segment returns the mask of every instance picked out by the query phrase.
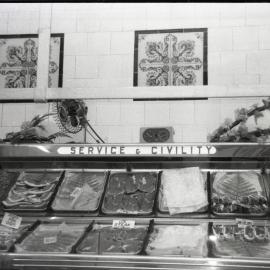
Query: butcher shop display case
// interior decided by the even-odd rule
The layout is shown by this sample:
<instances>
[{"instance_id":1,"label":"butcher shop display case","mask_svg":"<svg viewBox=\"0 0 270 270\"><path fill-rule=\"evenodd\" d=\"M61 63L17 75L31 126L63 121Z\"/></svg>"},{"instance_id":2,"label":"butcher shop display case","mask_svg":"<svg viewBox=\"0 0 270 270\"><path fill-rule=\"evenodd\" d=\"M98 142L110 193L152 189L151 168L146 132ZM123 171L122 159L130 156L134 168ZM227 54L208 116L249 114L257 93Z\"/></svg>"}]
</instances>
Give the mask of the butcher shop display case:
<instances>
[{"instance_id":1,"label":"butcher shop display case","mask_svg":"<svg viewBox=\"0 0 270 270\"><path fill-rule=\"evenodd\" d=\"M128 269L227 269L270 269L270 144L240 143L230 144L226 143L210 144L20 144L16 145L0 144L0 221L0 269Z\"/></svg>"}]
</instances>

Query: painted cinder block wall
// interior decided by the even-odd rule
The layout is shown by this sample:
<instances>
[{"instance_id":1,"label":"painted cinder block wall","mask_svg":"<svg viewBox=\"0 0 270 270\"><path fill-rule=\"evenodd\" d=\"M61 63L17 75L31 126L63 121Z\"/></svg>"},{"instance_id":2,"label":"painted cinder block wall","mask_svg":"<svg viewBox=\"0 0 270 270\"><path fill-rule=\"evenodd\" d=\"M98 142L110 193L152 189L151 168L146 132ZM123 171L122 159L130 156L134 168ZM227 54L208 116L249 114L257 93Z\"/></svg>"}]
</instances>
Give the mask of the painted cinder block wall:
<instances>
[{"instance_id":1,"label":"painted cinder block wall","mask_svg":"<svg viewBox=\"0 0 270 270\"><path fill-rule=\"evenodd\" d=\"M52 33L65 33L64 56L64 75L63 86L88 88L95 87L124 87L133 85L134 30L192 28L208 28L208 85L243 86L270 85L270 3L262 3L142 3L82 3L78 4L62 3L48 4L50 3L14 4L0 4L0 34L21 34L38 33L46 18L51 13L52 19L49 25ZM216 99L189 101L153 101L135 102L131 100L90 100L86 101L89 108L88 117L91 123L107 142L139 142L139 128L145 126L173 126L175 130L174 142L205 142L208 134L220 124L226 117L233 117L235 109L252 105L261 102L261 98L244 98L230 99ZM5 133L14 130L18 130L22 121L31 119L35 114L41 114L50 110L51 104L7 104L0 104L0 137L4 137ZM75 139L82 140L82 134L76 134ZM250 125L255 126L254 122L250 121ZM51 123L51 129L56 128Z\"/></svg>"}]
</instances>

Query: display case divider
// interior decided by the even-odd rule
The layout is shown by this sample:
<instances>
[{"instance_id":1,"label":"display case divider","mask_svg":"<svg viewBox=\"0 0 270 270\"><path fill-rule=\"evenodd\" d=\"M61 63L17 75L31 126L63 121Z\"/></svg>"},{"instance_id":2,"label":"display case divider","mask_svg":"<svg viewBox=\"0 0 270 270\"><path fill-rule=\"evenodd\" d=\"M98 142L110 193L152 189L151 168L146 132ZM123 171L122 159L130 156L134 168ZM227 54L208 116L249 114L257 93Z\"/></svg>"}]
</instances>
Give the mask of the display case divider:
<instances>
[{"instance_id":1,"label":"display case divider","mask_svg":"<svg viewBox=\"0 0 270 270\"><path fill-rule=\"evenodd\" d=\"M208 250L207 257L215 257L213 251L213 244L211 240L210 241L210 236L213 235L214 235L213 230L213 222L209 222L208 225L208 233L207 248Z\"/></svg>"},{"instance_id":2,"label":"display case divider","mask_svg":"<svg viewBox=\"0 0 270 270\"><path fill-rule=\"evenodd\" d=\"M132 170L132 165L129 163L127 163L126 166L126 170L127 172L131 172Z\"/></svg>"},{"instance_id":3,"label":"display case divider","mask_svg":"<svg viewBox=\"0 0 270 270\"><path fill-rule=\"evenodd\" d=\"M158 200L161 184L161 177L162 171L159 171L157 175L157 185L156 189L154 202L153 207L153 212L156 217L157 215L159 206L158 208L158 206L159 200Z\"/></svg>"},{"instance_id":4,"label":"display case divider","mask_svg":"<svg viewBox=\"0 0 270 270\"><path fill-rule=\"evenodd\" d=\"M206 179L207 190L208 206L208 216L211 217L212 210L210 209L212 209L211 196L212 196L211 191L211 175L209 171L207 173L207 181Z\"/></svg>"},{"instance_id":5,"label":"display case divider","mask_svg":"<svg viewBox=\"0 0 270 270\"><path fill-rule=\"evenodd\" d=\"M93 220L87 227L84 232L74 245L72 246L70 254L71 253L77 253L77 249L83 240L86 236L93 228L93 226L95 222L95 220Z\"/></svg>"},{"instance_id":6,"label":"display case divider","mask_svg":"<svg viewBox=\"0 0 270 270\"><path fill-rule=\"evenodd\" d=\"M100 199L99 204L97 211L99 216L101 215L105 215L104 214L102 210L102 207L106 191L108 184L111 171L109 169L106 173L104 186L103 191L103 192Z\"/></svg>"},{"instance_id":7,"label":"display case divider","mask_svg":"<svg viewBox=\"0 0 270 270\"><path fill-rule=\"evenodd\" d=\"M41 221L40 220L36 220L20 237L15 241L9 249L8 252L14 252L15 250L15 245L18 244L19 244L29 235L41 224Z\"/></svg>"},{"instance_id":8,"label":"display case divider","mask_svg":"<svg viewBox=\"0 0 270 270\"><path fill-rule=\"evenodd\" d=\"M63 170L65 171L62 171L57 184L56 185L52 195L48 204L47 209L48 214L49 214L54 211L52 208L52 204L58 192L59 188L64 180L65 176L65 172L67 171Z\"/></svg>"},{"instance_id":9,"label":"display case divider","mask_svg":"<svg viewBox=\"0 0 270 270\"><path fill-rule=\"evenodd\" d=\"M270 188L269 175L265 169L266 168L262 169L261 173L264 187L265 193L266 191L267 204L268 208L266 214L268 216L270 216Z\"/></svg>"},{"instance_id":10,"label":"display case divider","mask_svg":"<svg viewBox=\"0 0 270 270\"><path fill-rule=\"evenodd\" d=\"M149 242L150 236L152 234L154 226L154 219L151 219L149 223L149 224L146 235L143 242L141 251L137 254L140 255L147 255L146 250L147 247Z\"/></svg>"}]
</instances>

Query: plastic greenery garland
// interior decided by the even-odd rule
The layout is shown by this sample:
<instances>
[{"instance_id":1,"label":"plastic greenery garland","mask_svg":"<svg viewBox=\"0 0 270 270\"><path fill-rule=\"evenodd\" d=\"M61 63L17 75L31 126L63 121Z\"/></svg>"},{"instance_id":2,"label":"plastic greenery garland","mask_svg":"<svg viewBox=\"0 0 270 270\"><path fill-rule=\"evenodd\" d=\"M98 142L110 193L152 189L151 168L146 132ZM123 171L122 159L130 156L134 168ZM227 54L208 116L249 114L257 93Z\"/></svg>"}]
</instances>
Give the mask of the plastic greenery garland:
<instances>
[{"instance_id":1,"label":"plastic greenery garland","mask_svg":"<svg viewBox=\"0 0 270 270\"><path fill-rule=\"evenodd\" d=\"M259 142L257 143L265 142L269 138L270 132L270 127L266 129L262 129L258 128L252 131L248 130L246 123L250 117L254 117L256 125L258 118L264 117L263 111L270 110L270 97L262 101L263 105L262 106L254 105L249 109L242 108L235 111L235 120L233 121L227 118L221 126L212 133L213 134L208 135L208 141L213 142Z\"/></svg>"}]
</instances>

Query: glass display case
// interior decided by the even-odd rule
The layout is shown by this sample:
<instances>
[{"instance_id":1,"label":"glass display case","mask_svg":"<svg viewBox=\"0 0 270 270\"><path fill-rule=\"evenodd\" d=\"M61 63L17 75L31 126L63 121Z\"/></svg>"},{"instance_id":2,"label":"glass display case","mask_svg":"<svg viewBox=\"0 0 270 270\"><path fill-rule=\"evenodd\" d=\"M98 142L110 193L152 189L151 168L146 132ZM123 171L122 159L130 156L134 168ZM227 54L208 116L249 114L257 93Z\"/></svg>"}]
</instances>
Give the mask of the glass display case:
<instances>
[{"instance_id":1,"label":"glass display case","mask_svg":"<svg viewBox=\"0 0 270 270\"><path fill-rule=\"evenodd\" d=\"M13 228L7 224L0 225L0 269L172 269L263 269L270 268L270 239L269 204L270 182L268 170L270 165L270 144L221 144L24 144L16 145L4 144L0 145L1 221L8 214L20 220L18 228Z\"/></svg>"}]
</instances>

